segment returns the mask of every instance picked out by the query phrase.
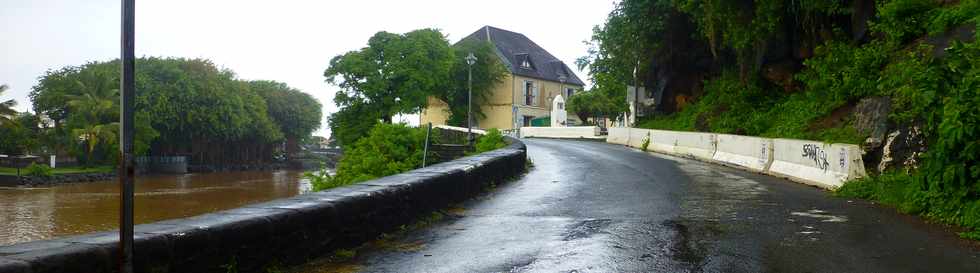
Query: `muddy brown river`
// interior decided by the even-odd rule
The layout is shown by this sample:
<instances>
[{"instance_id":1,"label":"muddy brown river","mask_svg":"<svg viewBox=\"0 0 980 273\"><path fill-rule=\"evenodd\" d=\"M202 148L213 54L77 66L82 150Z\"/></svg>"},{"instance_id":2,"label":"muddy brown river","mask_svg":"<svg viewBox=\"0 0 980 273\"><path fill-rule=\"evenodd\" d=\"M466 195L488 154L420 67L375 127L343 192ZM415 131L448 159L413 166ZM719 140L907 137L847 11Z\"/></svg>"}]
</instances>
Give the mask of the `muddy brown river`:
<instances>
[{"instance_id":1,"label":"muddy brown river","mask_svg":"<svg viewBox=\"0 0 980 273\"><path fill-rule=\"evenodd\" d=\"M135 222L139 224L197 215L300 194L309 191L310 186L299 171L238 172L176 175L137 176L135 199ZM61 236L117 229L118 223L118 184L114 181L68 184L37 188L0 188L0 246L35 240L47 239Z\"/></svg>"}]
</instances>

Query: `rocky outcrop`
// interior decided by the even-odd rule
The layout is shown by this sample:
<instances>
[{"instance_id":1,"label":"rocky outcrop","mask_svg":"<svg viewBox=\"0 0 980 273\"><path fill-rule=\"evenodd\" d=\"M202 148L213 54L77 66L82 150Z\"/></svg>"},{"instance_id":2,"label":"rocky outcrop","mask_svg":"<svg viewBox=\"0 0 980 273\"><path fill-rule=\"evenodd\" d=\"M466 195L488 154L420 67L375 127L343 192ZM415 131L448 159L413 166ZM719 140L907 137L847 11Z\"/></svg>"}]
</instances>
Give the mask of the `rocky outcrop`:
<instances>
[{"instance_id":1,"label":"rocky outcrop","mask_svg":"<svg viewBox=\"0 0 980 273\"><path fill-rule=\"evenodd\" d=\"M911 170L917 167L921 157L926 150L927 146L926 140L919 126L905 126L888 134L881 150L881 158L876 169L880 172L891 169L898 169Z\"/></svg>"},{"instance_id":2,"label":"rocky outcrop","mask_svg":"<svg viewBox=\"0 0 980 273\"><path fill-rule=\"evenodd\" d=\"M864 143L865 150L874 150L879 148L884 143L888 128L888 116L891 111L891 101L890 97L869 97L861 100L856 106L854 112L855 121L854 126L858 133L869 136Z\"/></svg>"}]
</instances>

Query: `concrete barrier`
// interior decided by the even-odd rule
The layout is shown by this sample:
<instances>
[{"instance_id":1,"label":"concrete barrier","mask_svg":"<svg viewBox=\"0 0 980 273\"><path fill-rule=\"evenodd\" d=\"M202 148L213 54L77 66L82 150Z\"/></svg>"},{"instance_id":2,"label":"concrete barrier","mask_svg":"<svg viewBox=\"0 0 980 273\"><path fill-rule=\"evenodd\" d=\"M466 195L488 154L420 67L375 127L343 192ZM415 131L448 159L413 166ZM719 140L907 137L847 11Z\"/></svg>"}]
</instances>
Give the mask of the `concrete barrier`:
<instances>
[{"instance_id":1,"label":"concrete barrier","mask_svg":"<svg viewBox=\"0 0 980 273\"><path fill-rule=\"evenodd\" d=\"M311 258L329 254L336 249L354 247L414 221L420 216L474 196L490 185L522 173L526 162L526 147L520 141L508 137L508 147L349 186L192 217L139 225L135 229L135 272L225 272L231 264L240 272L266 272L268 266L301 264ZM117 272L118 234L114 232L102 232L0 247L0 273L86 272Z\"/></svg>"},{"instance_id":2,"label":"concrete barrier","mask_svg":"<svg viewBox=\"0 0 980 273\"><path fill-rule=\"evenodd\" d=\"M727 165L786 178L799 182L830 189L837 188L847 181L867 176L864 169L862 157L863 153L859 146L847 144L829 144L811 141L784 139L774 139L720 134L625 128L609 128L609 136L606 142L624 145L641 149L645 141L649 141L647 151L693 158L705 161Z\"/></svg>"},{"instance_id":3,"label":"concrete barrier","mask_svg":"<svg viewBox=\"0 0 980 273\"><path fill-rule=\"evenodd\" d=\"M746 169L759 172L766 172L773 159L773 140L765 138L732 135L716 134L717 145L717 149L713 157L714 161L727 165Z\"/></svg>"},{"instance_id":4,"label":"concrete barrier","mask_svg":"<svg viewBox=\"0 0 980 273\"><path fill-rule=\"evenodd\" d=\"M574 127L520 127L520 136L525 137L551 138L570 139L604 139L604 137L600 136L600 128L593 126L578 126Z\"/></svg>"},{"instance_id":5,"label":"concrete barrier","mask_svg":"<svg viewBox=\"0 0 980 273\"><path fill-rule=\"evenodd\" d=\"M606 129L608 133L607 135L606 142L616 144L625 145L629 143L630 132L630 128L620 127L611 127Z\"/></svg>"},{"instance_id":6,"label":"concrete barrier","mask_svg":"<svg viewBox=\"0 0 980 273\"><path fill-rule=\"evenodd\" d=\"M859 146L848 144L830 144L814 141L810 141L786 139L773 139L773 161L769 169L770 174L829 189L840 187L846 181L866 176L862 159L862 151Z\"/></svg>"},{"instance_id":7,"label":"concrete barrier","mask_svg":"<svg viewBox=\"0 0 980 273\"><path fill-rule=\"evenodd\" d=\"M654 142L658 146L672 146L673 150L672 154L687 157L691 157L696 159L708 161L712 160L716 149L716 134L688 132L666 131L658 130L653 133L654 137Z\"/></svg>"}]
</instances>

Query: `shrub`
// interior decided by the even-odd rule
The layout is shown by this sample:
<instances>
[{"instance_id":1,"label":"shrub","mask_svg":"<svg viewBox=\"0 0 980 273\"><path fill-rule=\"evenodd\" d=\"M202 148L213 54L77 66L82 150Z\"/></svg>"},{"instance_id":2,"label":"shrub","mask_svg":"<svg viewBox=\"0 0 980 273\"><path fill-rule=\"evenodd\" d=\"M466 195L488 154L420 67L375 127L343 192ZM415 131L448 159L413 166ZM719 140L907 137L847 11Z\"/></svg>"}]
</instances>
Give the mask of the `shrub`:
<instances>
[{"instance_id":1,"label":"shrub","mask_svg":"<svg viewBox=\"0 0 980 273\"><path fill-rule=\"evenodd\" d=\"M479 137L476 143L475 148L475 153L481 153L494 150L508 146L503 136L499 130L495 128L490 128L485 135Z\"/></svg>"},{"instance_id":2,"label":"shrub","mask_svg":"<svg viewBox=\"0 0 980 273\"><path fill-rule=\"evenodd\" d=\"M50 178L54 176L53 169L48 166L43 164L39 164L31 163L25 170L25 174L29 176Z\"/></svg>"},{"instance_id":3,"label":"shrub","mask_svg":"<svg viewBox=\"0 0 980 273\"><path fill-rule=\"evenodd\" d=\"M347 150L337 166L336 175L332 177L322 172L308 176L314 184L314 190L320 190L347 185L372 179L396 174L417 168L421 165L425 138L425 130L418 128L411 128L403 124L377 124L367 135L356 142L351 149Z\"/></svg>"},{"instance_id":4,"label":"shrub","mask_svg":"<svg viewBox=\"0 0 980 273\"><path fill-rule=\"evenodd\" d=\"M647 137L643 139L643 140L641 144L641 148L644 152L648 151L648 147L650 143L650 137L649 132L647 136Z\"/></svg>"}]
</instances>

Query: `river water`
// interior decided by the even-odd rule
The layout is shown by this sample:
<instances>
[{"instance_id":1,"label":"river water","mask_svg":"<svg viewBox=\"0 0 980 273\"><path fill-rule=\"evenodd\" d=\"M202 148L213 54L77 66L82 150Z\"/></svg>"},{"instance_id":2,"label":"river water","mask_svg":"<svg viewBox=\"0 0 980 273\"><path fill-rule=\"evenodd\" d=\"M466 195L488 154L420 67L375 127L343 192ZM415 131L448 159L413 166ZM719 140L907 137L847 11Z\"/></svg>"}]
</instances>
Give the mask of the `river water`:
<instances>
[{"instance_id":1,"label":"river water","mask_svg":"<svg viewBox=\"0 0 980 273\"><path fill-rule=\"evenodd\" d=\"M261 172L234 172L199 174L137 176L135 199L135 223L139 224L203 214L238 207L249 204L298 195L310 191L310 184L299 171L265 171ZM35 240L48 239L60 236L118 229L119 185L114 181L68 184L39 188L0 188L0 246Z\"/></svg>"}]
</instances>

